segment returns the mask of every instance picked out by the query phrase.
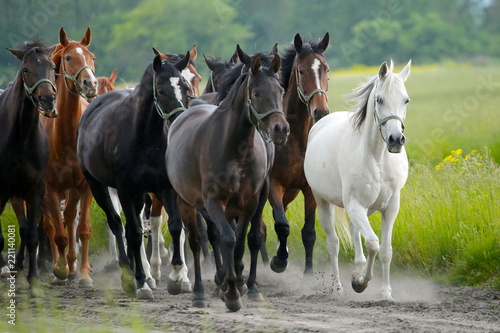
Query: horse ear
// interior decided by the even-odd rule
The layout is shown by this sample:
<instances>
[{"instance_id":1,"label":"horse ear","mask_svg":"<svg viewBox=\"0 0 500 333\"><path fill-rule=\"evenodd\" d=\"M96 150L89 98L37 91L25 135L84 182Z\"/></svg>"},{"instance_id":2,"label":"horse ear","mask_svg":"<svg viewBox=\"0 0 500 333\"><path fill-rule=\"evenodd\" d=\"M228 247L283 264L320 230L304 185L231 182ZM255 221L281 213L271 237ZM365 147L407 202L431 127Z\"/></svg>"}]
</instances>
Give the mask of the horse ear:
<instances>
[{"instance_id":1,"label":"horse ear","mask_svg":"<svg viewBox=\"0 0 500 333\"><path fill-rule=\"evenodd\" d=\"M251 57L246 54L240 47L238 43L237 48L237 53L238 57L243 64L249 67L252 63L252 61Z\"/></svg>"},{"instance_id":2,"label":"horse ear","mask_svg":"<svg viewBox=\"0 0 500 333\"><path fill-rule=\"evenodd\" d=\"M408 63L399 74L399 75L403 80L405 83L410 73L411 64L412 60L410 59Z\"/></svg>"},{"instance_id":3,"label":"horse ear","mask_svg":"<svg viewBox=\"0 0 500 333\"><path fill-rule=\"evenodd\" d=\"M24 52L22 50L6 48L7 50L19 60L22 60L24 55Z\"/></svg>"},{"instance_id":4,"label":"horse ear","mask_svg":"<svg viewBox=\"0 0 500 333\"><path fill-rule=\"evenodd\" d=\"M48 52L51 57L52 55L56 49L57 47L57 45L53 45L53 46L47 48L47 54Z\"/></svg>"},{"instance_id":5,"label":"horse ear","mask_svg":"<svg viewBox=\"0 0 500 333\"><path fill-rule=\"evenodd\" d=\"M299 33L297 33L294 38L294 47L297 53L300 53L302 49L303 44L302 39Z\"/></svg>"},{"instance_id":6,"label":"horse ear","mask_svg":"<svg viewBox=\"0 0 500 333\"><path fill-rule=\"evenodd\" d=\"M59 33L59 41L62 46L65 47L69 42L67 35L63 27L61 27Z\"/></svg>"},{"instance_id":7,"label":"horse ear","mask_svg":"<svg viewBox=\"0 0 500 333\"><path fill-rule=\"evenodd\" d=\"M91 32L90 27L88 27L86 32L80 43L85 46L86 46L90 45L91 39Z\"/></svg>"},{"instance_id":8,"label":"horse ear","mask_svg":"<svg viewBox=\"0 0 500 333\"><path fill-rule=\"evenodd\" d=\"M152 47L153 51L156 54L154 55L159 55L162 59L169 60L170 60L170 56L167 55L162 53L159 51L154 47Z\"/></svg>"},{"instance_id":9,"label":"horse ear","mask_svg":"<svg viewBox=\"0 0 500 333\"><path fill-rule=\"evenodd\" d=\"M203 53L204 60L205 58L205 63L206 63L208 68L212 71L214 70L213 65L214 65L211 59L207 58Z\"/></svg>"},{"instance_id":10,"label":"horse ear","mask_svg":"<svg viewBox=\"0 0 500 333\"><path fill-rule=\"evenodd\" d=\"M273 46L271 51L270 54L272 56L273 56L278 53L278 43L276 42Z\"/></svg>"},{"instance_id":11,"label":"horse ear","mask_svg":"<svg viewBox=\"0 0 500 333\"><path fill-rule=\"evenodd\" d=\"M388 71L388 69L387 62L383 62L379 69L378 75L380 79L382 79L387 75Z\"/></svg>"},{"instance_id":12,"label":"horse ear","mask_svg":"<svg viewBox=\"0 0 500 333\"><path fill-rule=\"evenodd\" d=\"M231 64L235 64L235 66L238 62L238 58L239 60L238 56L237 49L231 57L229 61Z\"/></svg>"},{"instance_id":13,"label":"horse ear","mask_svg":"<svg viewBox=\"0 0 500 333\"><path fill-rule=\"evenodd\" d=\"M115 82L117 77L117 69L114 69L110 76L110 78L109 78L112 84L114 85Z\"/></svg>"},{"instance_id":14,"label":"horse ear","mask_svg":"<svg viewBox=\"0 0 500 333\"><path fill-rule=\"evenodd\" d=\"M191 52L187 51L186 56L175 64L174 67L175 67L180 71L184 70L189 64L190 60L190 53Z\"/></svg>"},{"instance_id":15,"label":"horse ear","mask_svg":"<svg viewBox=\"0 0 500 333\"><path fill-rule=\"evenodd\" d=\"M329 33L327 32L324 37L320 42L318 45L318 47L321 51L322 49L322 53L326 51L329 45L329 39L330 41Z\"/></svg>"},{"instance_id":16,"label":"horse ear","mask_svg":"<svg viewBox=\"0 0 500 333\"><path fill-rule=\"evenodd\" d=\"M196 59L197 55L197 53L196 44L194 44L190 52L190 59L194 61Z\"/></svg>"},{"instance_id":17,"label":"horse ear","mask_svg":"<svg viewBox=\"0 0 500 333\"><path fill-rule=\"evenodd\" d=\"M277 73L280 69L280 64L281 66L280 60L280 56L277 54L275 54L274 59L272 61L270 69L275 73Z\"/></svg>"},{"instance_id":18,"label":"horse ear","mask_svg":"<svg viewBox=\"0 0 500 333\"><path fill-rule=\"evenodd\" d=\"M260 55L257 55L254 59L251 66L252 73L255 74L260 70L261 64L261 60Z\"/></svg>"},{"instance_id":19,"label":"horse ear","mask_svg":"<svg viewBox=\"0 0 500 333\"><path fill-rule=\"evenodd\" d=\"M163 65L162 60L160 55L156 55L153 62L153 67L154 71L158 73L161 72L162 67Z\"/></svg>"}]
</instances>

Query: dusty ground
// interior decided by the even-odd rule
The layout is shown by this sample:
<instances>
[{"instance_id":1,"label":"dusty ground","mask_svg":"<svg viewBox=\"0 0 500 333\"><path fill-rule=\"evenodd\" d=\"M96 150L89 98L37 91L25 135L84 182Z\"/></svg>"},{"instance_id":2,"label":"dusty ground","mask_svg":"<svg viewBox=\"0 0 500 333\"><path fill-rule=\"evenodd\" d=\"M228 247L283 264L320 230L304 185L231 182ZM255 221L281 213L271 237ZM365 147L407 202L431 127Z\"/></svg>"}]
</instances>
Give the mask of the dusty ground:
<instances>
[{"instance_id":1,"label":"dusty ground","mask_svg":"<svg viewBox=\"0 0 500 333\"><path fill-rule=\"evenodd\" d=\"M411 273L393 274L393 295L397 303L379 301L380 273L376 272L373 281L363 294L356 294L349 285L350 267L343 272L346 297L342 300L331 298L329 272L318 272L312 281L303 279L300 270L292 267L282 274L277 274L260 266L259 276L260 288L265 298L264 302L255 303L243 297L243 307L238 313L227 313L223 303L215 294L215 285L207 274L204 284L209 307L205 309L191 308L191 294L168 295L165 284L160 282L152 301L140 301L128 298L120 289L120 272L106 272L101 265L94 265L92 274L96 288L90 291L80 290L74 280L62 285L51 284L51 275L45 275L43 279L46 297L35 302L26 297L26 284L24 276L18 283L17 312L17 324L15 328L7 326L11 331L29 332L43 330L50 332L62 330L67 332L92 331L132 332L137 331L203 332L500 332L500 291L440 286L416 277ZM163 278L167 276L168 268L163 266ZM8 298L2 293L1 304Z\"/></svg>"}]
</instances>

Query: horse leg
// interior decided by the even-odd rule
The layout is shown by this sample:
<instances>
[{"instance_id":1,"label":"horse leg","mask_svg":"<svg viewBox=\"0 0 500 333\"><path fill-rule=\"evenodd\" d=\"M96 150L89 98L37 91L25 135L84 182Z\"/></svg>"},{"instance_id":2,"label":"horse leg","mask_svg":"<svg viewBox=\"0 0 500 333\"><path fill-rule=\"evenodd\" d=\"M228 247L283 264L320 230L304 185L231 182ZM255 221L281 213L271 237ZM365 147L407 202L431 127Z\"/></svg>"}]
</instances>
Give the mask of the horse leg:
<instances>
[{"instance_id":1,"label":"horse leg","mask_svg":"<svg viewBox=\"0 0 500 333\"><path fill-rule=\"evenodd\" d=\"M223 264L226 273L225 278L225 284L227 284L227 289L224 294L225 304L229 311L238 311L242 305L239 291L237 287L237 277L235 269L235 259L234 252L236 241L235 232L231 227L230 223L225 214L223 208L223 203L214 198L210 198L206 205L208 213L216 224L219 230L221 230L221 243L224 249L222 252L224 257Z\"/></svg>"},{"instance_id":2,"label":"horse leg","mask_svg":"<svg viewBox=\"0 0 500 333\"><path fill-rule=\"evenodd\" d=\"M202 282L200 258L201 241L198 229L197 212L196 208L189 205L178 196L177 201L180 216L189 229L189 244L193 253L195 277L194 287L193 289L194 297L192 303L192 307L205 308L207 305L204 296L204 290Z\"/></svg>"},{"instance_id":3,"label":"horse leg","mask_svg":"<svg viewBox=\"0 0 500 333\"><path fill-rule=\"evenodd\" d=\"M318 214L321 225L326 235L327 249L330 255L331 260L333 269L333 288L334 292L339 296L343 296L344 292L340 277L338 261L339 247L339 239L336 233L335 226L335 222L334 205L333 205L327 201L315 196L318 208Z\"/></svg>"},{"instance_id":4,"label":"horse leg","mask_svg":"<svg viewBox=\"0 0 500 333\"><path fill-rule=\"evenodd\" d=\"M37 263L40 273L45 273L49 272L47 265L47 261L50 261L52 259L52 255L50 251L50 242L44 228L43 221L39 219L38 226L38 250L39 248L38 254Z\"/></svg>"},{"instance_id":5,"label":"horse leg","mask_svg":"<svg viewBox=\"0 0 500 333\"><path fill-rule=\"evenodd\" d=\"M261 217L260 226L260 234L261 240L260 251L262 258L263 263L266 267L269 263L269 258L266 245L267 235L267 227L263 219ZM267 197L266 200L267 202Z\"/></svg>"},{"instance_id":6,"label":"horse leg","mask_svg":"<svg viewBox=\"0 0 500 333\"><path fill-rule=\"evenodd\" d=\"M69 271L69 279L75 279L77 272L77 265L76 261L77 259L76 242L75 238L76 234L75 229L75 220L77 212L77 204L80 199L80 195L76 189L72 189L66 197L66 204L64 210L64 220L66 225L68 236L68 249L66 257L68 263Z\"/></svg>"},{"instance_id":7,"label":"horse leg","mask_svg":"<svg viewBox=\"0 0 500 333\"><path fill-rule=\"evenodd\" d=\"M304 275L313 275L313 250L316 238L315 221L316 202L310 187L306 186L302 191L304 195L305 217L305 221L304 225L302 229L302 239L305 250L305 268Z\"/></svg>"},{"instance_id":8,"label":"horse leg","mask_svg":"<svg viewBox=\"0 0 500 333\"><path fill-rule=\"evenodd\" d=\"M38 243L37 234L37 224L39 220L40 212L40 207L45 189L45 183L42 181L26 199L27 223L27 228L25 233L26 243L29 259L29 268L27 278L30 285L30 297L43 297L44 293L39 284L37 270L37 247Z\"/></svg>"},{"instance_id":9,"label":"horse leg","mask_svg":"<svg viewBox=\"0 0 500 333\"><path fill-rule=\"evenodd\" d=\"M213 249L213 255L215 263L216 271L214 280L218 286L222 285L224 278L224 272L222 262L222 256L220 244L220 234L216 224L211 218L206 210L201 210L197 213L199 214L198 218L202 217L207 223L207 236Z\"/></svg>"},{"instance_id":10,"label":"horse leg","mask_svg":"<svg viewBox=\"0 0 500 333\"><path fill-rule=\"evenodd\" d=\"M400 193L398 191L390 201L386 209L382 214L381 231L381 243L379 256L382 264L383 279L382 288L382 298L385 300L395 301L392 297L392 290L390 284L390 265L392 258L392 232L394 223L399 211L400 203Z\"/></svg>"},{"instance_id":11,"label":"horse leg","mask_svg":"<svg viewBox=\"0 0 500 333\"><path fill-rule=\"evenodd\" d=\"M140 249L141 259L143 264L143 268L145 273L146 278L146 282L151 289L156 289L156 282L151 273L151 267L147 257L146 250L144 243L144 238L143 240ZM144 210L147 209L145 204L140 215L141 222L143 231L147 229L146 228L145 224L147 223L145 219L146 214L144 214Z\"/></svg>"},{"instance_id":12,"label":"horse leg","mask_svg":"<svg viewBox=\"0 0 500 333\"><path fill-rule=\"evenodd\" d=\"M278 183L271 181L269 195L269 201L272 207L275 224L275 230L279 240L277 253L271 261L270 266L272 270L278 273L284 272L288 264L288 257L287 238L290 232L290 226L286 216L285 209L282 202L284 193L284 188Z\"/></svg>"},{"instance_id":13,"label":"horse leg","mask_svg":"<svg viewBox=\"0 0 500 333\"><path fill-rule=\"evenodd\" d=\"M89 256L89 246L91 235L90 212L91 205L93 196L89 186L86 183L82 192L81 192L79 204L81 213L78 225L76 231L76 236L80 241L82 246L80 271L79 282L79 286L83 288L93 288L93 281L89 275L90 271Z\"/></svg>"},{"instance_id":14,"label":"horse leg","mask_svg":"<svg viewBox=\"0 0 500 333\"><path fill-rule=\"evenodd\" d=\"M161 193L157 196L163 205L168 215L168 228L172 237L173 251L171 263L172 267L172 270L167 280L167 290L171 295L176 295L184 291L191 291L191 285L187 276L187 267L184 260L183 249L184 242L181 243L181 235L183 231L182 221L179 215L177 204L177 195L174 189L170 185L167 190Z\"/></svg>"},{"instance_id":15,"label":"horse leg","mask_svg":"<svg viewBox=\"0 0 500 333\"><path fill-rule=\"evenodd\" d=\"M119 267L119 261L117 249L117 240L108 223L106 226L109 242L108 246L110 253L111 258L111 262L105 266L106 268L112 270L116 268L114 267ZM108 188L109 195L114 209L119 216L121 212L121 206L116 189L112 188ZM126 238L125 237L124 232L124 228L123 230L122 239Z\"/></svg>"},{"instance_id":16,"label":"horse leg","mask_svg":"<svg viewBox=\"0 0 500 333\"><path fill-rule=\"evenodd\" d=\"M121 220L120 215L116 212L108 187L103 185L88 173L84 171L84 174L91 189L93 195L96 202L106 215L107 219L107 223L114 235L118 246L119 260L120 267L122 268L122 274L121 278L123 290L129 294L137 292L131 269L131 264L126 254L125 247L122 235L123 233L123 224Z\"/></svg>"},{"instance_id":17,"label":"horse leg","mask_svg":"<svg viewBox=\"0 0 500 333\"><path fill-rule=\"evenodd\" d=\"M66 246L68 245L68 235L64 227L60 210L60 205L61 199L58 193L54 190L48 189L44 199L46 202L47 211L45 213L44 222L45 230L49 238L51 245L53 260L53 272L57 279L61 280L65 280L68 276L69 269L65 253Z\"/></svg>"},{"instance_id":18,"label":"horse leg","mask_svg":"<svg viewBox=\"0 0 500 333\"><path fill-rule=\"evenodd\" d=\"M269 185L269 178L267 178L260 193L257 209L250 222L251 224L250 230L248 234L248 244L251 256L251 263L249 276L247 282L249 299L256 301L262 301L263 297L258 288L256 280L257 269L258 253L262 248L261 244L264 243L264 250L265 248L265 242L262 242L261 236L263 223L262 215L268 195ZM262 253L263 257L264 259L264 253ZM265 254L267 255L267 250Z\"/></svg>"},{"instance_id":19,"label":"horse leg","mask_svg":"<svg viewBox=\"0 0 500 333\"><path fill-rule=\"evenodd\" d=\"M126 217L126 236L128 247L128 256L131 261L134 261L135 273L135 277L137 285L137 289L136 294L138 299L153 299L152 289L147 285L140 251L141 244L143 240L143 232L142 225L139 214L139 209L144 205L143 198L140 196L134 197L123 191L118 188L118 193L125 217Z\"/></svg>"},{"instance_id":20,"label":"horse leg","mask_svg":"<svg viewBox=\"0 0 500 333\"><path fill-rule=\"evenodd\" d=\"M151 233L152 249L150 262L152 271L151 272L152 277L156 280L160 280L161 276L161 272L160 268L162 263L162 259L160 253L160 240L162 220L161 213L162 205L160 200L155 197L152 204L152 209L150 218L151 228Z\"/></svg>"},{"instance_id":21,"label":"horse leg","mask_svg":"<svg viewBox=\"0 0 500 333\"><path fill-rule=\"evenodd\" d=\"M11 276L10 271L11 270L8 266L2 254L2 253L4 249L5 242L2 230L2 225L0 219L0 273L2 277L9 277ZM5 208L5 206L8 200L8 198L2 199L4 198L0 198L0 217L3 212Z\"/></svg>"},{"instance_id":22,"label":"horse leg","mask_svg":"<svg viewBox=\"0 0 500 333\"><path fill-rule=\"evenodd\" d=\"M19 233L21 240L20 244L19 249L16 255L16 266L15 271L22 271L24 267L26 240L25 236L27 228L27 223L25 208L25 201L19 198L13 197L11 200L11 204L19 224Z\"/></svg>"},{"instance_id":23,"label":"horse leg","mask_svg":"<svg viewBox=\"0 0 500 333\"><path fill-rule=\"evenodd\" d=\"M363 292L365 290L373 276L373 264L380 247L378 238L371 228L367 213L367 209L357 204L352 205L346 205L346 210L350 218L350 223L355 225L351 227L351 234L354 227L359 231L358 235L353 234L353 238L356 254L358 258L357 268L352 277L352 286L355 291L359 293ZM360 254L362 251L360 240L358 245L359 233L360 232L365 240L365 246L367 250L368 258L366 264L362 264L362 258Z\"/></svg>"},{"instance_id":24,"label":"horse leg","mask_svg":"<svg viewBox=\"0 0 500 333\"><path fill-rule=\"evenodd\" d=\"M197 220L199 235L200 235L201 245L203 253L203 267L208 270L209 269L213 270L213 256L210 254L208 246L208 240L209 242L207 226L205 222L200 214L197 214Z\"/></svg>"}]
</instances>

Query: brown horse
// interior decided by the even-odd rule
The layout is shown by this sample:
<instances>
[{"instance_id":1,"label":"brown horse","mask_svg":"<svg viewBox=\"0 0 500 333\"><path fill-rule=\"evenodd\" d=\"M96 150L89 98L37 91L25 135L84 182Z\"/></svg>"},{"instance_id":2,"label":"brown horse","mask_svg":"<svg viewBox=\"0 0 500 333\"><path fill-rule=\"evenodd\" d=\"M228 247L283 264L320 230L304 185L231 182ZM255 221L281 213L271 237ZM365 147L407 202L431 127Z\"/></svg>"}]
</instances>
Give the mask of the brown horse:
<instances>
[{"instance_id":1,"label":"brown horse","mask_svg":"<svg viewBox=\"0 0 500 333\"><path fill-rule=\"evenodd\" d=\"M288 204L294 200L301 190L305 201L305 223L301 233L306 255L305 274L312 273L312 267L313 249L316 237L315 226L315 217L316 203L310 188L305 178L303 166L308 135L310 130L314 123L329 113L326 92L328 88L328 75L329 67L323 55L329 44L329 36L328 32L320 42L304 42L299 34L295 36L293 45L284 51L282 62L282 85L285 90L283 101L284 111L290 127L290 134L285 146L276 146L276 152L274 164L270 174L270 189L268 198L273 210L273 215L275 222L275 228L279 241L279 247L276 255L271 262L271 268L276 272L282 272L286 269L288 256L287 243L290 227L285 214Z\"/></svg>"},{"instance_id":2,"label":"brown horse","mask_svg":"<svg viewBox=\"0 0 500 333\"><path fill-rule=\"evenodd\" d=\"M117 76L117 69L114 69L109 78L107 77L99 77L97 78L98 84L98 95L101 95L107 92L115 90L114 84L116 80Z\"/></svg>"},{"instance_id":3,"label":"brown horse","mask_svg":"<svg viewBox=\"0 0 500 333\"><path fill-rule=\"evenodd\" d=\"M78 163L76 152L77 134L78 123L88 101L97 96L97 80L94 74L94 56L87 48L91 41L91 32L89 27L80 42L70 41L67 36L65 30L61 28L59 34L59 42L52 57L56 67L56 71L59 75L56 84L58 91L56 104L60 114L57 119L47 119L43 120L49 140L50 152L49 164L46 175L46 194L44 198L44 224L46 232L50 240L53 257L53 270L57 278L62 279L76 275L76 246L74 230L74 223L77 212L77 203L80 202L81 217L77 229L76 236L80 238L82 246L82 255L80 269L80 287L92 287L93 282L89 275L90 267L88 260L89 241L91 236L91 230L89 217L92 194ZM64 211L64 222L68 228L66 233L60 211L60 204L63 199L67 199ZM67 255L65 248L69 245Z\"/></svg>"}]
</instances>

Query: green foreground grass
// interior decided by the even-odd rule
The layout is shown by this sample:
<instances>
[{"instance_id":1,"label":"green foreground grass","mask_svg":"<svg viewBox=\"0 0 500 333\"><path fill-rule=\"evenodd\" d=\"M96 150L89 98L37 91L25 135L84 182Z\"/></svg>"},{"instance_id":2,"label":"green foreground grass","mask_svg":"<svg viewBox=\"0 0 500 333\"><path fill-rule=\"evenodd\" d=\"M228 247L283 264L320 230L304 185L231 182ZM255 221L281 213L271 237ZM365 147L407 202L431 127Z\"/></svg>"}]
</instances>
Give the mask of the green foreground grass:
<instances>
[{"instance_id":1,"label":"green foreground grass","mask_svg":"<svg viewBox=\"0 0 500 333\"><path fill-rule=\"evenodd\" d=\"M500 79L500 66L478 67L466 66L414 68L406 86L412 101L409 105L405 133L409 139L406 147L410 161L410 172L408 181L402 192L401 210L395 224L393 239L394 265L418 270L445 283L500 288L500 170L495 161L500 161L500 141L498 128L500 123L496 106L500 104ZM331 111L348 109L341 97L366 80L366 75L376 74L376 68L333 74L330 82L329 99ZM292 259L302 264L304 256L300 230L303 224L303 199L300 195L289 207L287 214L291 223L289 246ZM93 203L91 219L93 233L91 252L106 251L107 243L104 213ZM329 265L329 257L326 249L325 236L317 220L317 240L315 248L315 265ZM268 205L263 213L268 229L268 252L274 256L277 242L274 230L271 210ZM8 224L17 224L12 210L8 206L2 217L4 235ZM436 171L436 167L451 150L463 149L460 156L454 155ZM380 218L378 213L371 218L374 229L380 233ZM343 260L353 260L352 250L341 250ZM482 158L477 154L465 160L465 156L477 148L483 154ZM168 233L164 225L164 233L168 238Z\"/></svg>"}]
</instances>

